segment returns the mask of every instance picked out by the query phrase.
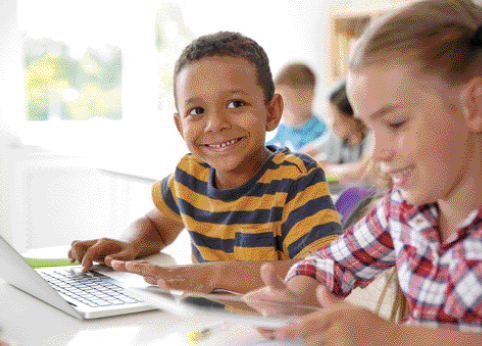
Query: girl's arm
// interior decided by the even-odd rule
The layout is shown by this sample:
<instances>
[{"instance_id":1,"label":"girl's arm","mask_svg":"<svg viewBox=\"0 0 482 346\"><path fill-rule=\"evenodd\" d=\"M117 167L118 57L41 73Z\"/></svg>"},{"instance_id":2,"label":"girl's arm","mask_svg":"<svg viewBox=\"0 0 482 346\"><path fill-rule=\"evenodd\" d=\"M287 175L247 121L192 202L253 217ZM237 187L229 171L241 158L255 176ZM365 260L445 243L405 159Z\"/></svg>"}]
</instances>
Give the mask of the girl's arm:
<instances>
[{"instance_id":1,"label":"girl's arm","mask_svg":"<svg viewBox=\"0 0 482 346\"><path fill-rule=\"evenodd\" d=\"M381 318L367 309L350 304L335 296L322 286L318 286L316 291L318 300L323 309L322 310L300 318L295 322L286 327L278 329L273 335L279 340L297 340L310 345L337 345L370 346L374 345L385 346L424 346L428 345L447 346L482 345L482 333L465 332L416 326L411 326L396 324Z\"/></svg>"}]
</instances>

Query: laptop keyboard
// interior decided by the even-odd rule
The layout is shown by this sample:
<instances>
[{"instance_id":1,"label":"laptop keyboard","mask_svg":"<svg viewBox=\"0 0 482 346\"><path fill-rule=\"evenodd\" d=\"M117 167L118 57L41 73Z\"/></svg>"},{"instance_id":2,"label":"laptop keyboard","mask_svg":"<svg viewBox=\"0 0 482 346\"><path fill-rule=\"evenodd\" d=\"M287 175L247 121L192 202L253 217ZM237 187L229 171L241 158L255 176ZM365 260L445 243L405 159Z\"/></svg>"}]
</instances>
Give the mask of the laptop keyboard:
<instances>
[{"instance_id":1,"label":"laptop keyboard","mask_svg":"<svg viewBox=\"0 0 482 346\"><path fill-rule=\"evenodd\" d=\"M87 305L91 307L98 307L115 306L138 303L140 301L126 294L124 288L115 284L115 280L107 276L97 272L90 272L84 273L80 270L68 269L66 270L60 270L48 273L44 272L39 273L49 284L53 288L62 296L67 300L70 298Z\"/></svg>"}]
</instances>

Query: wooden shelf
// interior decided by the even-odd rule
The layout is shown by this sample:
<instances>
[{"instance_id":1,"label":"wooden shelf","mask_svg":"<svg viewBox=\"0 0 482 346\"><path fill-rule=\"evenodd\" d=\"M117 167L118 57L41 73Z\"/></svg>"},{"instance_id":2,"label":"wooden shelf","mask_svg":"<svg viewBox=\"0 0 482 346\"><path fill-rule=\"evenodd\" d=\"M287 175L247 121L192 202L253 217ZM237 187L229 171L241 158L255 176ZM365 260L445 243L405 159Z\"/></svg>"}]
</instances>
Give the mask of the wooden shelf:
<instances>
[{"instance_id":1,"label":"wooden shelf","mask_svg":"<svg viewBox=\"0 0 482 346\"><path fill-rule=\"evenodd\" d=\"M352 0L339 5L335 3L330 10L329 21L330 19L330 33L329 48L327 51L327 65L328 71L326 71L327 81L330 85L346 75L350 53L354 46L366 27L375 19L385 14L390 11L417 0L395 0L389 1L385 0L381 0L360 4L357 0Z\"/></svg>"}]
</instances>

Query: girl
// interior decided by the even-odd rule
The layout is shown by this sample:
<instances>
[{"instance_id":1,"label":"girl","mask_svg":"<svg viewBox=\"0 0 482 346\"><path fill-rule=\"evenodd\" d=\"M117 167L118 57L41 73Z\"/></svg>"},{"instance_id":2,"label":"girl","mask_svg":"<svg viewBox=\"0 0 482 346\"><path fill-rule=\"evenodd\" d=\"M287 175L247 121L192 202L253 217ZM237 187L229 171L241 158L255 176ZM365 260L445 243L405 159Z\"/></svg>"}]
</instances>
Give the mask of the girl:
<instances>
[{"instance_id":1,"label":"girl","mask_svg":"<svg viewBox=\"0 0 482 346\"><path fill-rule=\"evenodd\" d=\"M344 182L367 179L364 175L364 168L366 165L367 153L369 149L369 138L366 127L360 120L354 117L354 113L347 96L346 89L346 80L342 79L335 84L330 90L328 100L328 112L326 118L330 128L328 132L318 139L299 150L312 156L320 163L327 174L332 175L340 176Z\"/></svg>"},{"instance_id":2,"label":"girl","mask_svg":"<svg viewBox=\"0 0 482 346\"><path fill-rule=\"evenodd\" d=\"M370 128L373 138L372 157L391 178L394 186L367 216L332 243L320 249L292 268L283 283L268 264L261 268L261 273L267 287L246 295L246 301L266 299L298 303L320 304L325 308L275 332L278 339L298 339L305 343L316 345L482 345L482 228L482 9L469 0L421 0L375 22L361 38L351 58L347 86L348 94L356 115ZM341 301L355 286L365 286L381 273L394 265L397 269L400 286L407 300L410 311L403 324L396 324L382 319L368 310Z\"/></svg>"}]
</instances>

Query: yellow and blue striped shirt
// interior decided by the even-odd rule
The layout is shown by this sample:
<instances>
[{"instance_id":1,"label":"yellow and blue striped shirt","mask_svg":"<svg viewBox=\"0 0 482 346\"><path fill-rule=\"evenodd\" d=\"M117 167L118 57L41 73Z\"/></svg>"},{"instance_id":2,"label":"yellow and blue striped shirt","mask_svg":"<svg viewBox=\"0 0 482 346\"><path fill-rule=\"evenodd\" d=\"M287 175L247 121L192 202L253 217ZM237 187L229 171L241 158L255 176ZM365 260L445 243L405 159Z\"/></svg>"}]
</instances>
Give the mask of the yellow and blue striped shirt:
<instances>
[{"instance_id":1,"label":"yellow and blue striped shirt","mask_svg":"<svg viewBox=\"0 0 482 346\"><path fill-rule=\"evenodd\" d=\"M257 174L247 183L234 189L220 190L214 187L214 169L191 154L184 155L174 173L154 184L152 191L153 200L157 208L167 217L183 223L191 236L193 262L248 260L261 261L268 261L303 258L342 234L339 218L330 195L324 172L317 162L307 155L299 153L292 153L287 149L268 146L273 153Z\"/></svg>"}]
</instances>

